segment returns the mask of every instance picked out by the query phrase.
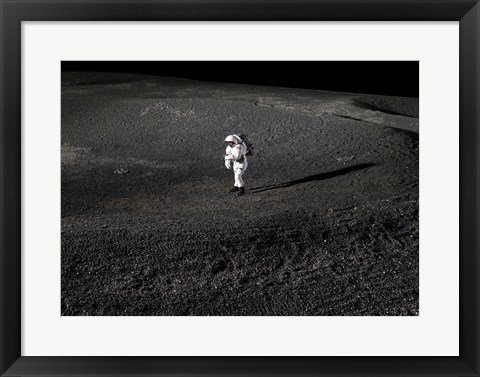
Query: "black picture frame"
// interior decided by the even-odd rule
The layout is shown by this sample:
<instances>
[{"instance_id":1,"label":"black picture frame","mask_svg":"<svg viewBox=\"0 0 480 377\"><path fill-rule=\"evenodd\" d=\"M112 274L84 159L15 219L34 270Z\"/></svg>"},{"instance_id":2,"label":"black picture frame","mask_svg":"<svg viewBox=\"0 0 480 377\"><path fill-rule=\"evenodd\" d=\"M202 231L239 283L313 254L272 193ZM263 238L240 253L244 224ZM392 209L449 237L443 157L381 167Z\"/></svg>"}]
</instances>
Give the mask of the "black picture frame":
<instances>
[{"instance_id":1,"label":"black picture frame","mask_svg":"<svg viewBox=\"0 0 480 377\"><path fill-rule=\"evenodd\" d=\"M1 217L1 237L0 264L1 268L0 319L0 375L5 376L97 376L101 375L144 376L210 376L324 376L331 375L354 376L386 375L407 376L479 376L479 236L479 132L480 6L478 0L359 0L324 1L318 0L239 0L137 1L133 0L115 1L68 0L58 1L38 0L34 1L0 0L1 24L0 68L1 72L1 177L0 181ZM25 357L21 356L21 80L21 21L150 21L154 20L265 21L284 20L303 21L459 21L460 33L460 246L460 357Z\"/></svg>"}]
</instances>

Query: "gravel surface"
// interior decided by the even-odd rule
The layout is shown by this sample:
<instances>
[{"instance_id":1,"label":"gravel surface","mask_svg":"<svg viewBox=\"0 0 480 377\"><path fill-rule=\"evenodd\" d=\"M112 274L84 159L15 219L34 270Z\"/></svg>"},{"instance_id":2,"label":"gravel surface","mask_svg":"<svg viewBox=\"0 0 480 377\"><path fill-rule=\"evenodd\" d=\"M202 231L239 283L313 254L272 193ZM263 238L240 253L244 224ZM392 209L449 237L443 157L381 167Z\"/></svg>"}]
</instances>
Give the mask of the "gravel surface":
<instances>
[{"instance_id":1,"label":"gravel surface","mask_svg":"<svg viewBox=\"0 0 480 377\"><path fill-rule=\"evenodd\" d=\"M63 72L62 77L62 231L61 301L62 315L199 315L203 316L246 315L310 315L419 315L419 206L418 99L205 82L132 74ZM223 165L224 137L232 133L246 133L255 144L256 155L249 158L249 166L244 176L247 194L240 197L228 191L233 185L233 175Z\"/></svg>"}]
</instances>

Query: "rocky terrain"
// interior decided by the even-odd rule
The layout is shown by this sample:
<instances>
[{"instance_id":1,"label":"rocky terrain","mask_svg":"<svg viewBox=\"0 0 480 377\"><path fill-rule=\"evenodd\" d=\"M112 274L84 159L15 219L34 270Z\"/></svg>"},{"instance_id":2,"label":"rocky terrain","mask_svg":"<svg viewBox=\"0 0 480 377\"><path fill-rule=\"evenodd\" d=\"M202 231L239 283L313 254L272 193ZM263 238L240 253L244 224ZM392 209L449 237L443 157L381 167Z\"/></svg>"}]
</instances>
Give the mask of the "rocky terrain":
<instances>
[{"instance_id":1,"label":"rocky terrain","mask_svg":"<svg viewBox=\"0 0 480 377\"><path fill-rule=\"evenodd\" d=\"M62 315L247 316L366 316L419 315L419 138L418 99L196 81L137 74L62 72L62 234L61 299ZM223 166L224 138L231 133L246 133L257 147L244 176L247 194L240 197L228 191L233 185L233 174Z\"/></svg>"}]
</instances>

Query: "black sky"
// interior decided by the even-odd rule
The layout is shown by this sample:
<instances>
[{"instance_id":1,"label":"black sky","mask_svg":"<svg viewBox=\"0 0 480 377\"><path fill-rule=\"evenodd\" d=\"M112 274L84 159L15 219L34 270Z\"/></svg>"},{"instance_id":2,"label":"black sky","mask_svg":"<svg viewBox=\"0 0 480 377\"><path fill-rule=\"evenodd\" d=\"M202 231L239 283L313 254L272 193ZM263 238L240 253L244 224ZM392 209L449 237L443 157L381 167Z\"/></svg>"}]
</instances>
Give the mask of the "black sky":
<instances>
[{"instance_id":1,"label":"black sky","mask_svg":"<svg viewBox=\"0 0 480 377\"><path fill-rule=\"evenodd\" d=\"M211 81L302 88L332 91L375 94L411 97L419 97L419 61L413 61L69 61L62 63L62 71L130 72Z\"/></svg>"}]
</instances>

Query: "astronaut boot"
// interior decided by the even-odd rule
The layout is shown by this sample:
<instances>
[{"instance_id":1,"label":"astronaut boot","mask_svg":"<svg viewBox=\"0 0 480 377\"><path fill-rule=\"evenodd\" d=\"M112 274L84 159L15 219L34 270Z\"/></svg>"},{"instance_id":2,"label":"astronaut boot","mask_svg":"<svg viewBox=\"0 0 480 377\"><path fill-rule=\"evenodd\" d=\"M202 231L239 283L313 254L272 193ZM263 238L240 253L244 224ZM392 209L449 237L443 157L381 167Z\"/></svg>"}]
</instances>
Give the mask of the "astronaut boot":
<instances>
[{"instance_id":1,"label":"astronaut boot","mask_svg":"<svg viewBox=\"0 0 480 377\"><path fill-rule=\"evenodd\" d=\"M230 192L234 192L239 191L239 188L235 186L231 188L230 191Z\"/></svg>"},{"instance_id":2,"label":"astronaut boot","mask_svg":"<svg viewBox=\"0 0 480 377\"><path fill-rule=\"evenodd\" d=\"M245 194L245 190L244 187L240 187L239 190L238 194L236 195L240 196Z\"/></svg>"}]
</instances>

